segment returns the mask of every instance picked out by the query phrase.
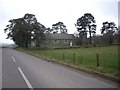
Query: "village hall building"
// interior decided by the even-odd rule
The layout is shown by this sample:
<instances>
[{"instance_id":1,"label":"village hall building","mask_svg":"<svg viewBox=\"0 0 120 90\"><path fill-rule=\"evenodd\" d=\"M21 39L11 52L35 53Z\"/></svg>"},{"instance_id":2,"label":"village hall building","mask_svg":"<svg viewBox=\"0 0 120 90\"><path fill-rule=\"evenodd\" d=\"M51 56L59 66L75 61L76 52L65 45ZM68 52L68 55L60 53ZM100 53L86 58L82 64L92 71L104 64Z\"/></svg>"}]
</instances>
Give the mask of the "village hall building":
<instances>
[{"instance_id":1,"label":"village hall building","mask_svg":"<svg viewBox=\"0 0 120 90\"><path fill-rule=\"evenodd\" d=\"M32 41L31 44L32 47L36 47L36 46L39 42L40 47L52 47L50 48L64 47L75 46L76 44L76 40L74 35L73 34L59 33L46 33L45 35L45 39L41 39L38 41Z\"/></svg>"}]
</instances>

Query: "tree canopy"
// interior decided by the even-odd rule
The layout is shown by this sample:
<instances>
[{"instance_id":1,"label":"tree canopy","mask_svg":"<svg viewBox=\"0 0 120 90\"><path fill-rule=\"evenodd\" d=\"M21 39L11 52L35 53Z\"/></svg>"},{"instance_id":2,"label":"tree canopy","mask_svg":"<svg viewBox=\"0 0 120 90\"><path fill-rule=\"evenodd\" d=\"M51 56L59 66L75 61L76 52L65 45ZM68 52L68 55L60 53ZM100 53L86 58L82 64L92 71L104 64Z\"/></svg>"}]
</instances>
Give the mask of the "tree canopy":
<instances>
[{"instance_id":1,"label":"tree canopy","mask_svg":"<svg viewBox=\"0 0 120 90\"><path fill-rule=\"evenodd\" d=\"M106 21L107 22L103 22L102 25L103 25L101 29L101 34L103 34L104 38L105 40L106 38L106 42L107 40L109 44L112 44L113 40L113 34L118 30L115 23L114 22L110 22Z\"/></svg>"},{"instance_id":2,"label":"tree canopy","mask_svg":"<svg viewBox=\"0 0 120 90\"><path fill-rule=\"evenodd\" d=\"M81 35L87 35L88 32L90 36L90 45L91 43L91 39L92 33L95 34L96 32L96 26L95 22L96 24L94 17L91 13L85 13L82 17L78 18L77 21L75 25L77 29L77 30L80 34Z\"/></svg>"},{"instance_id":3,"label":"tree canopy","mask_svg":"<svg viewBox=\"0 0 120 90\"><path fill-rule=\"evenodd\" d=\"M43 37L43 33L45 29L45 26L39 23L36 18L35 15L31 14L25 14L24 17L16 19L13 19L9 20L10 24L6 26L7 27L3 30L6 32L8 31L7 38L11 38L18 46L24 47L28 47L28 45L30 45L32 40L35 39L41 38Z\"/></svg>"},{"instance_id":4,"label":"tree canopy","mask_svg":"<svg viewBox=\"0 0 120 90\"><path fill-rule=\"evenodd\" d=\"M110 32L114 33L117 29L116 24L114 22L110 22L106 21L107 22L103 22L103 24L101 25L103 25L101 29L101 34L108 33L112 33Z\"/></svg>"},{"instance_id":5,"label":"tree canopy","mask_svg":"<svg viewBox=\"0 0 120 90\"><path fill-rule=\"evenodd\" d=\"M67 31L66 27L63 22L59 22L57 23L52 25L53 33L60 33L58 32L63 33L67 33Z\"/></svg>"}]
</instances>

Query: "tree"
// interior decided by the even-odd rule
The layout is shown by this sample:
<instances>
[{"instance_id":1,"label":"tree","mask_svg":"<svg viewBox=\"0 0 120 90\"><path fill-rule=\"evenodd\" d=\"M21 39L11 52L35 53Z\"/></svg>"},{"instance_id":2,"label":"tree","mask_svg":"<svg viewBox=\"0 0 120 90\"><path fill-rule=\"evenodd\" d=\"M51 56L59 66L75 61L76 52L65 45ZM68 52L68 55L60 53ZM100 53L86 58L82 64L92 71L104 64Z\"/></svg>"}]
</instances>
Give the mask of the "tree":
<instances>
[{"instance_id":1,"label":"tree","mask_svg":"<svg viewBox=\"0 0 120 90\"><path fill-rule=\"evenodd\" d=\"M13 40L18 46L25 47L29 47L27 46L32 44L31 43L32 39L37 39L36 35L40 34L41 36L40 32L43 33L43 31L42 27L39 26L43 24L38 23L36 18L35 15L31 14L25 14L24 17L16 19L9 20L10 24L5 27L7 28L3 30L6 32L8 31L9 33L8 32L8 37L6 38L9 38L13 39Z\"/></svg>"},{"instance_id":2,"label":"tree","mask_svg":"<svg viewBox=\"0 0 120 90\"><path fill-rule=\"evenodd\" d=\"M118 26L118 43L120 46L120 26Z\"/></svg>"},{"instance_id":3,"label":"tree","mask_svg":"<svg viewBox=\"0 0 120 90\"><path fill-rule=\"evenodd\" d=\"M105 21L107 22L103 22L103 25L101 29L101 35L102 33L105 41L105 43L107 43L112 44L113 42L113 34L114 34L116 30L118 30L115 23L113 22L109 22Z\"/></svg>"},{"instance_id":4,"label":"tree","mask_svg":"<svg viewBox=\"0 0 120 90\"><path fill-rule=\"evenodd\" d=\"M43 33L52 33L53 30L50 28L46 28L45 32Z\"/></svg>"},{"instance_id":5,"label":"tree","mask_svg":"<svg viewBox=\"0 0 120 90\"><path fill-rule=\"evenodd\" d=\"M36 47L39 47L40 45L40 41L41 39L45 39L44 33L46 29L46 27L38 22L34 24L33 27L33 33L32 36L34 41L35 39L36 43Z\"/></svg>"},{"instance_id":6,"label":"tree","mask_svg":"<svg viewBox=\"0 0 120 90\"><path fill-rule=\"evenodd\" d=\"M87 32L89 33L89 36L90 36L89 38L90 38L90 41L89 42L91 44L92 32L94 34L96 33L96 24L95 24L95 20L94 17L92 16L92 14L89 13L86 13L81 18L78 18L76 24L75 25L77 29L77 30L79 33L82 33L82 35L87 35ZM81 35L81 34L80 35Z\"/></svg>"},{"instance_id":7,"label":"tree","mask_svg":"<svg viewBox=\"0 0 120 90\"><path fill-rule=\"evenodd\" d=\"M53 24L52 27L53 33L58 33L58 29L57 24Z\"/></svg>"},{"instance_id":8,"label":"tree","mask_svg":"<svg viewBox=\"0 0 120 90\"><path fill-rule=\"evenodd\" d=\"M57 23L52 25L53 34L54 33L60 33L58 32L63 33L67 33L67 31L66 27L63 22L59 22Z\"/></svg>"},{"instance_id":9,"label":"tree","mask_svg":"<svg viewBox=\"0 0 120 90\"><path fill-rule=\"evenodd\" d=\"M19 18L17 19L13 19L8 21L12 24L5 26L8 28L5 29L5 33L8 29L9 30L8 37L6 38L11 38L16 44L22 47L27 47L28 42L30 37L29 38L29 34L27 34L27 29L26 32L24 28L27 27L23 24L25 24L25 22L23 18Z\"/></svg>"}]
</instances>

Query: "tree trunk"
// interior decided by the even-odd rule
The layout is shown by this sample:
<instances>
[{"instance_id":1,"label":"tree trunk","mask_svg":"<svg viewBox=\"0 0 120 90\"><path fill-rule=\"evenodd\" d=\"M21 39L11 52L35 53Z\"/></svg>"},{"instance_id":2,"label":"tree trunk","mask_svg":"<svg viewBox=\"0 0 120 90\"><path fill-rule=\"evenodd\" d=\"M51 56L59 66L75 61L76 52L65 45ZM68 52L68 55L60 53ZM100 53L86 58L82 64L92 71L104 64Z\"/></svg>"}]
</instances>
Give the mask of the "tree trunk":
<instances>
[{"instance_id":1,"label":"tree trunk","mask_svg":"<svg viewBox=\"0 0 120 90\"><path fill-rule=\"evenodd\" d=\"M91 43L91 30L90 32L90 45Z\"/></svg>"},{"instance_id":2,"label":"tree trunk","mask_svg":"<svg viewBox=\"0 0 120 90\"><path fill-rule=\"evenodd\" d=\"M91 45L91 26L89 24L89 32L90 38L89 36L90 42L89 42Z\"/></svg>"}]
</instances>

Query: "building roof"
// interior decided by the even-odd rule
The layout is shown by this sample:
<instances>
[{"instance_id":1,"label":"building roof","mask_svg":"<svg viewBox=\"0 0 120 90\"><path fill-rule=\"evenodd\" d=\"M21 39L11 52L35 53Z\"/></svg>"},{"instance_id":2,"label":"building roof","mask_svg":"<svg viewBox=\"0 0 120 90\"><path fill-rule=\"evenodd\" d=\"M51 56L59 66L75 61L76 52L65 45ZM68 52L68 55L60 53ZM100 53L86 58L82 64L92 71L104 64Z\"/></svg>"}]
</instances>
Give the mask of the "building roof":
<instances>
[{"instance_id":1,"label":"building roof","mask_svg":"<svg viewBox=\"0 0 120 90\"><path fill-rule=\"evenodd\" d=\"M74 35L72 34L68 34L64 33L60 34L62 33L48 33L44 35L46 36L45 37L48 39L75 39Z\"/></svg>"}]
</instances>

